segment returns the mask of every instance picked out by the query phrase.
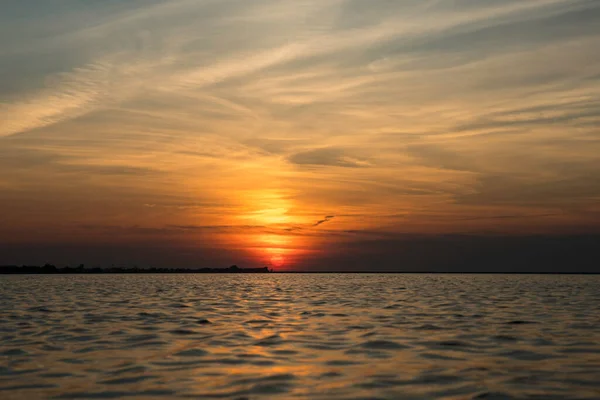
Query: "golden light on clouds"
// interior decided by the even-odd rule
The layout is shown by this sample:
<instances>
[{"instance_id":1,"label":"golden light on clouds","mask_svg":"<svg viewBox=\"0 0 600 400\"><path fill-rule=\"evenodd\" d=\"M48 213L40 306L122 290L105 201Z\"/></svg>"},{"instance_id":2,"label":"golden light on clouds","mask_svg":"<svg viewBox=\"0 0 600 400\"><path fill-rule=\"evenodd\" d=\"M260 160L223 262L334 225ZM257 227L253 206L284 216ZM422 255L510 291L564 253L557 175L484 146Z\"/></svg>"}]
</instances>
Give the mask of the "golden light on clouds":
<instances>
[{"instance_id":1,"label":"golden light on clouds","mask_svg":"<svg viewBox=\"0 0 600 400\"><path fill-rule=\"evenodd\" d=\"M256 224L267 226L277 224L289 224L294 222L298 222L298 218L290 215L291 209L293 205L291 200L284 195L280 190L267 189L245 192L242 195L244 200L244 206L247 210L246 214L240 215L240 219L249 221Z\"/></svg>"}]
</instances>

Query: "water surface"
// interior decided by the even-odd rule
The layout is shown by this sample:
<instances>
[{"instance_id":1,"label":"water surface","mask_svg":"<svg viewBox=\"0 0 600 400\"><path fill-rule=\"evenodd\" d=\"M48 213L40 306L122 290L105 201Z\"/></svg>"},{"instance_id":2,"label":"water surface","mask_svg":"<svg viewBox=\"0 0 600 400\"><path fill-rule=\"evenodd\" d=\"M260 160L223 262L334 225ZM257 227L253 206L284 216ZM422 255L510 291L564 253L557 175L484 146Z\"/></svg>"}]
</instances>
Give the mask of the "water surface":
<instances>
[{"instance_id":1,"label":"water surface","mask_svg":"<svg viewBox=\"0 0 600 400\"><path fill-rule=\"evenodd\" d=\"M332 274L160 275L0 276L0 399L98 399L141 398L264 399L528 399L600 399L600 276Z\"/></svg>"}]
</instances>

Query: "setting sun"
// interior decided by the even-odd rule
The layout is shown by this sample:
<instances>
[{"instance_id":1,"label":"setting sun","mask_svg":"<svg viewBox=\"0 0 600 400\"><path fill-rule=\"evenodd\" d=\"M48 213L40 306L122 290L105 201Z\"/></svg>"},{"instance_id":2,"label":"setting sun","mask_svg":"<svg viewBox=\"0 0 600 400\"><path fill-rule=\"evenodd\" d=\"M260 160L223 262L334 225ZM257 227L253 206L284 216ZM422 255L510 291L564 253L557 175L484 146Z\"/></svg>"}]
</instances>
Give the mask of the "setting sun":
<instances>
[{"instance_id":1,"label":"setting sun","mask_svg":"<svg viewBox=\"0 0 600 400\"><path fill-rule=\"evenodd\" d=\"M285 258L281 255L273 255L270 260L272 265L276 267L280 267L284 265L285 263Z\"/></svg>"}]
</instances>

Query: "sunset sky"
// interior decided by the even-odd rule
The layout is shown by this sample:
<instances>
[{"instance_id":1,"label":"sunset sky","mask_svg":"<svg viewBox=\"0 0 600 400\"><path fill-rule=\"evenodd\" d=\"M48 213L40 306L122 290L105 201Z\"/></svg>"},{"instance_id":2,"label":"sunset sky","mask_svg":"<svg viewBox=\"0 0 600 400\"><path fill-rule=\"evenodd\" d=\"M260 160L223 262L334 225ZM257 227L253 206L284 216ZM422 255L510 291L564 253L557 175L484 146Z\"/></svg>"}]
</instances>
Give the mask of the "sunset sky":
<instances>
[{"instance_id":1,"label":"sunset sky","mask_svg":"<svg viewBox=\"0 0 600 400\"><path fill-rule=\"evenodd\" d=\"M600 238L600 1L591 0L2 0L0 7L0 264L42 263L131 266L274 266L279 269L406 269L467 263L517 250L543 257L547 249L566 259L592 253Z\"/></svg>"}]
</instances>

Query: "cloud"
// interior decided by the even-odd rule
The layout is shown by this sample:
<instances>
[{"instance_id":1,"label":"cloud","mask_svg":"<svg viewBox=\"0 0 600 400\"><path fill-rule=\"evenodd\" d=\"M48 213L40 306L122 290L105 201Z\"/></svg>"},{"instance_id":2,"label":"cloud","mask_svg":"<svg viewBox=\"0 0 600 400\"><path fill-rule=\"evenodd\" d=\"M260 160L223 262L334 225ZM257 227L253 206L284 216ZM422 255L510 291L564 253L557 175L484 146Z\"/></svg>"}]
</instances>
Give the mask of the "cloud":
<instances>
[{"instance_id":1,"label":"cloud","mask_svg":"<svg viewBox=\"0 0 600 400\"><path fill-rule=\"evenodd\" d=\"M454 152L451 150L436 144L412 144L407 146L406 149L408 153L427 165L429 165L442 168L446 170L467 171L473 171L475 168L476 162L458 151Z\"/></svg>"},{"instance_id":2,"label":"cloud","mask_svg":"<svg viewBox=\"0 0 600 400\"><path fill-rule=\"evenodd\" d=\"M497 272L572 273L576 272L599 273L596 250L600 243L600 235L592 233L583 235L426 235L375 237L358 237L338 247L337 252L329 251L325 254L307 256L305 262L314 269L332 270L332 264L341 270L368 271L447 272Z\"/></svg>"},{"instance_id":3,"label":"cloud","mask_svg":"<svg viewBox=\"0 0 600 400\"><path fill-rule=\"evenodd\" d=\"M0 126L0 136L7 136L17 133L50 125L64 120L82 115L94 107L94 103L98 102L108 91L108 84L105 79L109 72L110 67L102 64L92 64L65 74L61 74L57 79L58 83L38 93L34 96L15 102L0 104L0 113L3 117Z\"/></svg>"},{"instance_id":4,"label":"cloud","mask_svg":"<svg viewBox=\"0 0 600 400\"><path fill-rule=\"evenodd\" d=\"M220 231L227 232L231 231L252 230L259 230L265 228L265 226L259 225L170 225L167 227L178 230L191 231Z\"/></svg>"},{"instance_id":5,"label":"cloud","mask_svg":"<svg viewBox=\"0 0 600 400\"><path fill-rule=\"evenodd\" d=\"M537 207L545 205L562 206L563 209L576 208L582 209L582 205L600 197L600 184L598 180L591 179L587 174L574 174L569 179L553 177L541 180L536 175L530 176L510 177L499 175L485 175L480 177L474 193L457 196L457 201L464 204L505 204L522 205L530 207Z\"/></svg>"},{"instance_id":6,"label":"cloud","mask_svg":"<svg viewBox=\"0 0 600 400\"><path fill-rule=\"evenodd\" d=\"M352 168L360 168L369 166L369 163L365 160L348 155L344 149L332 147L328 147L322 148L313 149L296 153L288 157L288 159L291 163L299 165L326 166L330 166Z\"/></svg>"},{"instance_id":7,"label":"cloud","mask_svg":"<svg viewBox=\"0 0 600 400\"><path fill-rule=\"evenodd\" d=\"M326 216L325 218L320 220L313 224L313 227L316 227L321 225L332 220L335 216Z\"/></svg>"},{"instance_id":8,"label":"cloud","mask_svg":"<svg viewBox=\"0 0 600 400\"><path fill-rule=\"evenodd\" d=\"M27 171L32 172L39 171L74 174L117 176L134 176L155 175L160 173L160 170L149 166L138 166L123 162L119 163L113 163L102 160L95 161L88 158L73 156L75 155L58 154L45 150L41 150L29 148L15 148L0 149L0 167L6 171L10 169L13 173Z\"/></svg>"}]
</instances>

